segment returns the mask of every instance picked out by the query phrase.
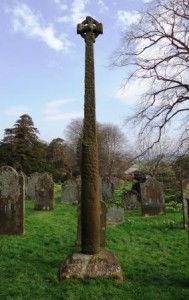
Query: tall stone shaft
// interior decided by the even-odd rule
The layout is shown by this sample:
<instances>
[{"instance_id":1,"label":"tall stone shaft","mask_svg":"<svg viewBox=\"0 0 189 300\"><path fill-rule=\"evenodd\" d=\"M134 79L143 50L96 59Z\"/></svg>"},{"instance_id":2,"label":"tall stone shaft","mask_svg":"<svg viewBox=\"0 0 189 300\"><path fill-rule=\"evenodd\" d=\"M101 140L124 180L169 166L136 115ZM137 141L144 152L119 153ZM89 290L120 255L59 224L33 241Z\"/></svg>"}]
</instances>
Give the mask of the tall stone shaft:
<instances>
[{"instance_id":1,"label":"tall stone shaft","mask_svg":"<svg viewBox=\"0 0 189 300\"><path fill-rule=\"evenodd\" d=\"M81 173L82 177L81 192L81 251L85 254L92 254L97 253L100 249L100 203L99 180L98 150L96 128L96 118L95 95L95 83L94 60L94 52L93 45L97 36L102 33L102 24L90 17L88 17L80 24L78 24L77 31L85 40L85 86L84 109L84 120L82 144L82 158Z\"/></svg>"}]
</instances>

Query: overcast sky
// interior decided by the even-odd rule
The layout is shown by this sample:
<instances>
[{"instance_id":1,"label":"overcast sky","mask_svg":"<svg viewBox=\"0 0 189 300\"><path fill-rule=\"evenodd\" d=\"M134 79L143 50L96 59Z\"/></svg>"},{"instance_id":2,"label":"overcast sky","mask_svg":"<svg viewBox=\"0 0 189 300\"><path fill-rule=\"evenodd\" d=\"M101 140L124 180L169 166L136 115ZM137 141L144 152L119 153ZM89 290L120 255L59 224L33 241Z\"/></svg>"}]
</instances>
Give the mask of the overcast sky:
<instances>
[{"instance_id":1,"label":"overcast sky","mask_svg":"<svg viewBox=\"0 0 189 300\"><path fill-rule=\"evenodd\" d=\"M4 134L4 129L12 127L19 116L26 113L30 115L40 132L39 138L48 142L57 137L65 138L64 131L71 120L83 116L84 92L84 40L76 32L76 24L84 20L87 15L91 16L103 24L104 33L98 37L95 44L96 108L97 121L101 123L112 123L122 127L124 118L130 111L139 91L138 87L132 87L126 92L120 91L120 87L126 75L126 70L122 69L112 70L108 67L111 55L118 45L121 32L130 24L137 21L137 10L145 8L150 0L70 0L0 0L0 101L1 105L0 114L0 139Z\"/></svg>"}]
</instances>

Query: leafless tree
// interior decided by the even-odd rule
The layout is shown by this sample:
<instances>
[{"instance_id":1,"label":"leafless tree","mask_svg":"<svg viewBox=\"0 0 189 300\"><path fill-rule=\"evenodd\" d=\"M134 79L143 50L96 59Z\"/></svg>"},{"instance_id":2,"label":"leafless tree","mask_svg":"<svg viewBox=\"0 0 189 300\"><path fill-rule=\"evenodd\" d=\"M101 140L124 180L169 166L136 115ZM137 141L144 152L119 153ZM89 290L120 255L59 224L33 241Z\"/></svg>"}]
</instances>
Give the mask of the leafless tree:
<instances>
[{"instance_id":1,"label":"leafless tree","mask_svg":"<svg viewBox=\"0 0 189 300\"><path fill-rule=\"evenodd\" d=\"M67 141L71 148L76 152L77 150L79 139L80 141L82 137L83 125L83 119L79 118L71 120L71 121L66 128L65 132L66 138Z\"/></svg>"},{"instance_id":2,"label":"leafless tree","mask_svg":"<svg viewBox=\"0 0 189 300\"><path fill-rule=\"evenodd\" d=\"M119 67L126 67L129 71L125 88L127 88L127 84L135 84L142 83L146 90L142 95L134 113L125 121L129 121L139 129L138 141L143 141L147 136L151 136L151 141L150 148L160 141L162 135L170 126L174 132L171 136L178 141L178 147L182 146L189 150L189 46L189 0L155 0L149 5L146 10L140 13L140 18L137 24L134 24L124 32L121 41L121 45L115 53L113 57L113 65Z\"/></svg>"},{"instance_id":3,"label":"leafless tree","mask_svg":"<svg viewBox=\"0 0 189 300\"><path fill-rule=\"evenodd\" d=\"M119 175L117 174L123 174L126 168L128 163L129 151L130 150L128 141L125 135L118 126L111 124L104 124L100 126L98 131L99 131L98 135L99 143L99 149L100 169L100 173L103 175L107 174L110 178L113 174Z\"/></svg>"},{"instance_id":4,"label":"leafless tree","mask_svg":"<svg viewBox=\"0 0 189 300\"><path fill-rule=\"evenodd\" d=\"M139 152L135 155L138 156L137 162L143 172L153 177L158 177L164 168L171 165L173 163L174 159L173 155L172 154L174 150L175 146L173 142L167 136L163 136L160 142L155 144L153 148L150 148L151 144L152 144L150 138L145 137L147 138L143 141L143 144L140 143L137 148L137 152ZM144 153L144 155L140 157L140 153ZM147 149L146 151L144 150Z\"/></svg>"},{"instance_id":5,"label":"leafless tree","mask_svg":"<svg viewBox=\"0 0 189 300\"><path fill-rule=\"evenodd\" d=\"M124 172L127 166L128 162L128 154L130 150L129 144L127 140L125 135L118 126L111 124L103 124L97 123L97 134L99 154L99 161L100 175L107 175L111 177L113 173L120 174ZM77 164L80 165L81 161L81 151L82 131L83 123L82 119L74 119L67 127L66 132L67 142L75 152L76 156Z\"/></svg>"}]
</instances>

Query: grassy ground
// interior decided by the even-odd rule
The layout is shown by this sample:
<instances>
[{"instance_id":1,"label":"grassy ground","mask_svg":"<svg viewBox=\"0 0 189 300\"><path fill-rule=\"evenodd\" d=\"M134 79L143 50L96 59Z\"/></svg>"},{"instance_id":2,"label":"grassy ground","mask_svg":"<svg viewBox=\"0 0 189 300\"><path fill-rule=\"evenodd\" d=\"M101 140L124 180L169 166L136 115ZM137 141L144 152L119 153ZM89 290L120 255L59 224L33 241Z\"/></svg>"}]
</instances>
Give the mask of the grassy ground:
<instances>
[{"instance_id":1,"label":"grassy ground","mask_svg":"<svg viewBox=\"0 0 189 300\"><path fill-rule=\"evenodd\" d=\"M90 299L135 300L175 299L180 300L189 298L189 253L187 232L182 229L182 213L176 209L169 209L165 216L155 217L141 217L140 211L125 212L125 224L114 225L107 227L107 236L108 246L118 257L125 275L125 281L122 283L110 280L88 280L84 281L68 279L58 283L57 276L59 264L68 254L74 250L74 244L76 237L76 205L61 204L57 186L55 211L33 211L33 201L26 201L25 232L24 237L14 236L0 236L0 300L17 299L32 299L36 300L47 299L85 300Z\"/></svg>"}]
</instances>

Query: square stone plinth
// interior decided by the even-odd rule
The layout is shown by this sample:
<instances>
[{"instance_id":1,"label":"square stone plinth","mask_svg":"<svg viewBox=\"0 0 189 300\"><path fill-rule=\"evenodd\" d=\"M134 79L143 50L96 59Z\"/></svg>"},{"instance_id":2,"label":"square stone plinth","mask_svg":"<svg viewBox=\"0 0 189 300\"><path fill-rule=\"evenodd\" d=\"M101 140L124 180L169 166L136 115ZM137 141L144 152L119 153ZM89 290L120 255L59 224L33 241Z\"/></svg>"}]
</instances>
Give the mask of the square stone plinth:
<instances>
[{"instance_id":1,"label":"square stone plinth","mask_svg":"<svg viewBox=\"0 0 189 300\"><path fill-rule=\"evenodd\" d=\"M91 255L79 253L72 253L61 263L58 276L59 276L59 280L62 280L70 278L87 279L117 279L115 280L123 281L124 278L121 267L116 257L112 252L107 249L104 249L97 253L98 254Z\"/></svg>"}]
</instances>

